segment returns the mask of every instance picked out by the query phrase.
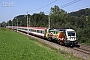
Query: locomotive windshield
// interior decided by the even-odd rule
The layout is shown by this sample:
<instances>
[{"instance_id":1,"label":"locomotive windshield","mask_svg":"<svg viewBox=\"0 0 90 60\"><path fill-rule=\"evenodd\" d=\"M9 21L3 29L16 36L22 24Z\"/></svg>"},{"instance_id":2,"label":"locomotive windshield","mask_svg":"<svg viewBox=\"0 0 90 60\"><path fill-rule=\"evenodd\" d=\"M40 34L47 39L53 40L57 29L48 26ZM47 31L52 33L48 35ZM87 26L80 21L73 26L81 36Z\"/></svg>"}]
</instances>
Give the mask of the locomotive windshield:
<instances>
[{"instance_id":1,"label":"locomotive windshield","mask_svg":"<svg viewBox=\"0 0 90 60\"><path fill-rule=\"evenodd\" d=\"M75 32L74 31L70 31L69 33L68 31L68 36L75 36Z\"/></svg>"}]
</instances>

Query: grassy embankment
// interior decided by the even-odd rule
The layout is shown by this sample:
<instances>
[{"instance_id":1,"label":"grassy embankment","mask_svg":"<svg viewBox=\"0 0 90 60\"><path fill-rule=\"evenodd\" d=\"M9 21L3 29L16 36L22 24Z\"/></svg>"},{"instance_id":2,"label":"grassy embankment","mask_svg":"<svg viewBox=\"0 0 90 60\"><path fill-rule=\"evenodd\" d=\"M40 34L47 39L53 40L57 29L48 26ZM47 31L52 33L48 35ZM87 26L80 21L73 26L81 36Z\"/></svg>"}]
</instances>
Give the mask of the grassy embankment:
<instances>
[{"instance_id":1,"label":"grassy embankment","mask_svg":"<svg viewBox=\"0 0 90 60\"><path fill-rule=\"evenodd\" d=\"M51 49L50 47L46 46L43 44L34 40L35 39L30 38L26 36L12 31L8 29L2 28L0 28L0 60L76 60L80 59L75 57L71 55L69 55L69 54L59 50Z\"/></svg>"}]
</instances>

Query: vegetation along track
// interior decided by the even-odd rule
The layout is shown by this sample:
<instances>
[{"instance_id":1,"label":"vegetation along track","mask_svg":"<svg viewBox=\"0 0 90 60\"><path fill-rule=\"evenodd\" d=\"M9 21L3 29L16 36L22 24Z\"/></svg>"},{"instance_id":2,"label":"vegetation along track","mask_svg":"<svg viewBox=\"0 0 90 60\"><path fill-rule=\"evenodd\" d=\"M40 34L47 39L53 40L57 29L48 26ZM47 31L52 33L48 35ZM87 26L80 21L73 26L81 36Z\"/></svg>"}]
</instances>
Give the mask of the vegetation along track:
<instances>
[{"instance_id":1,"label":"vegetation along track","mask_svg":"<svg viewBox=\"0 0 90 60\"><path fill-rule=\"evenodd\" d=\"M82 45L79 47L75 47L71 48L63 46L60 45L46 40L33 36L26 34L24 35L27 35L32 38L36 39L40 42L48 45L54 48L59 49L63 51L65 51L72 54L77 57L81 58L85 60L89 60L90 58L90 53L89 53L84 50L83 50L85 48L86 50L87 48L84 47L84 48L82 46L84 45ZM24 34L23 32L22 34ZM83 48L83 49L82 49L80 48ZM20 33L21 33L21 32L20 31Z\"/></svg>"}]
</instances>

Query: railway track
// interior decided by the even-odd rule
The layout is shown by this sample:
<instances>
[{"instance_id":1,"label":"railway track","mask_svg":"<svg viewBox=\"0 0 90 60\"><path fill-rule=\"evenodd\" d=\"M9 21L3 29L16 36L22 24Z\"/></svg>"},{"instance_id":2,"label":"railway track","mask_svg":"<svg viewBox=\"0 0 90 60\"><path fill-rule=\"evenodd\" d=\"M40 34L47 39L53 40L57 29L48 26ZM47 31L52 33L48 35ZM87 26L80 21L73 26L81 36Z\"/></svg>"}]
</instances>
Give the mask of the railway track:
<instances>
[{"instance_id":1,"label":"railway track","mask_svg":"<svg viewBox=\"0 0 90 60\"><path fill-rule=\"evenodd\" d=\"M88 46L84 44L78 44L80 45L79 49L80 49L90 52L90 46Z\"/></svg>"},{"instance_id":2,"label":"railway track","mask_svg":"<svg viewBox=\"0 0 90 60\"><path fill-rule=\"evenodd\" d=\"M77 48L72 48L75 50L79 51L83 53L88 54L90 55L90 51L86 50L87 49Z\"/></svg>"},{"instance_id":3,"label":"railway track","mask_svg":"<svg viewBox=\"0 0 90 60\"><path fill-rule=\"evenodd\" d=\"M89 54L90 56L90 46L88 46L84 44L79 44L79 46L78 47L74 47L73 49L84 53L87 54Z\"/></svg>"}]
</instances>

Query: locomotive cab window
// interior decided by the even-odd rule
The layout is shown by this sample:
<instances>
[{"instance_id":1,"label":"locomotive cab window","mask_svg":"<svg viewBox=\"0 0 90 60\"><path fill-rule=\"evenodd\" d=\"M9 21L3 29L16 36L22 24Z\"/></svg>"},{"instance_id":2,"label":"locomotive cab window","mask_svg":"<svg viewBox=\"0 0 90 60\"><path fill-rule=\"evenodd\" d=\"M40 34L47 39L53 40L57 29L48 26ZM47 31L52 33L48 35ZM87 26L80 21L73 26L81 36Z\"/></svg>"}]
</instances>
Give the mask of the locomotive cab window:
<instances>
[{"instance_id":1,"label":"locomotive cab window","mask_svg":"<svg viewBox=\"0 0 90 60\"><path fill-rule=\"evenodd\" d=\"M75 36L75 32L68 32L68 36Z\"/></svg>"}]
</instances>

